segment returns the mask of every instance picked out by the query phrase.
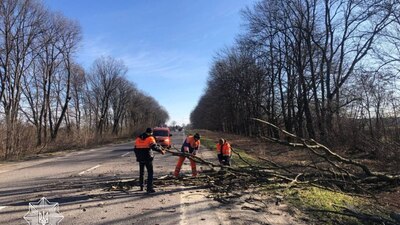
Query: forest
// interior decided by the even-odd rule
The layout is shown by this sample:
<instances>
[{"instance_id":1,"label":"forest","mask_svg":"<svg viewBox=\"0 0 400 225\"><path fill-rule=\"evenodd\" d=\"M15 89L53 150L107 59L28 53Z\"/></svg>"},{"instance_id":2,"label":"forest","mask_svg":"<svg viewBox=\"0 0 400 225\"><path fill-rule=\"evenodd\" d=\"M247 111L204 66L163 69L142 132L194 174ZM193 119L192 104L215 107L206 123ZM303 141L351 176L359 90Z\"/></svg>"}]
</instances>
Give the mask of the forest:
<instances>
[{"instance_id":1,"label":"forest","mask_svg":"<svg viewBox=\"0 0 400 225\"><path fill-rule=\"evenodd\" d=\"M126 78L128 69L124 62L110 56L100 56L93 60L92 66L86 69L77 62L77 54L80 49L82 37L81 27L77 22L67 18L60 13L49 11L41 1L29 0L22 1L8 0L1 0L0 5L0 159L11 159L42 152L89 146L108 142L114 139L131 137L149 126L154 126L165 123L169 117L168 112L152 97L137 88L135 84Z\"/></svg>"},{"instance_id":2,"label":"forest","mask_svg":"<svg viewBox=\"0 0 400 225\"><path fill-rule=\"evenodd\" d=\"M399 125L400 103L399 75L400 69L400 1L350 0L262 0L242 11L243 19L242 31L233 45L216 52L209 73L207 87L190 116L192 126L200 132L214 131L223 137L231 137L231 142L244 164L232 170L235 175L221 180L214 189L228 192L224 187L240 183L236 186L247 187L257 182L263 188L269 185L270 194L278 192L291 203L318 221L310 224L399 224L398 208L399 196L400 129ZM363 196L362 204L357 204L354 196ZM245 145L241 141L245 135L252 140ZM355 217L358 222L350 221ZM350 200L340 199L344 196Z\"/></svg>"},{"instance_id":3,"label":"forest","mask_svg":"<svg viewBox=\"0 0 400 225\"><path fill-rule=\"evenodd\" d=\"M400 111L399 87L400 37L400 5L399 1L320 0L286 1L264 0L243 11L243 32L237 36L235 45L220 50L215 56L209 74L208 85L198 104L191 114L192 125L197 128L208 129L252 136L264 135L275 138L280 138L279 132L274 128L263 129L263 125L251 118L262 119L300 137L314 139L331 147L344 146L351 151L364 152L374 157L380 157L392 160L400 159L399 143L400 139L399 115Z\"/></svg>"}]
</instances>

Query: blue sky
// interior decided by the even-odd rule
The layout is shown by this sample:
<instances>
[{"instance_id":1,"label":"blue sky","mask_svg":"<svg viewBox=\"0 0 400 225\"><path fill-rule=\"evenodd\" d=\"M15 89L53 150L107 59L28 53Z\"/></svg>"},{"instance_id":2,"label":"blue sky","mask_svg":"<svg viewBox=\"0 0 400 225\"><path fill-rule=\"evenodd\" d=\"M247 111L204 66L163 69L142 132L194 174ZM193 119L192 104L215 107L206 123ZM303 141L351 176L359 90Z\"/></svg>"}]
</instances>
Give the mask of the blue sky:
<instances>
[{"instance_id":1,"label":"blue sky","mask_svg":"<svg viewBox=\"0 0 400 225\"><path fill-rule=\"evenodd\" d=\"M241 31L243 22L240 11L247 6L251 6L257 0L123 0L44 0L45 5L53 11L59 11L70 19L78 21L82 28L83 38L77 57L78 63L89 69L95 59L101 56L109 56L123 60L128 67L127 79L133 81L139 89L155 98L168 112L170 116L170 122L175 120L178 124L189 123L190 112L194 109L205 88L209 69L216 52L227 46L231 46L235 38Z\"/></svg>"}]
</instances>

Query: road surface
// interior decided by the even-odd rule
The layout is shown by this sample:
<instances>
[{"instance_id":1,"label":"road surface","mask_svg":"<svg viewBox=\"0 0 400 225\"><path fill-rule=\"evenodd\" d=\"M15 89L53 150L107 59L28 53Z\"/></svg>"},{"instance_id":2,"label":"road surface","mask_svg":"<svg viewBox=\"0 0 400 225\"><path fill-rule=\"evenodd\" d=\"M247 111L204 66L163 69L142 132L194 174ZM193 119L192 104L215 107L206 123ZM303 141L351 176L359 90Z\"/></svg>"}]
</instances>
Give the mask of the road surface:
<instances>
[{"instance_id":1,"label":"road surface","mask_svg":"<svg viewBox=\"0 0 400 225\"><path fill-rule=\"evenodd\" d=\"M112 181L119 181L125 179L138 178L138 164L135 160L132 147L132 142L120 144L113 144L97 148L79 151L58 153L54 155L21 162L0 164L0 224L28 224L23 217L29 212L29 203L36 205L43 196L52 204L59 203L59 213L64 217L59 224L138 224L142 225L169 224L173 225L182 224L226 224L217 211L218 204L207 197L207 191L193 187L185 187L177 185L160 187L155 187L157 192L149 195L135 187L126 191L111 191L106 189ZM177 158L167 153L166 155L156 154L154 164L155 177L170 175L174 169ZM184 134L180 132L174 132L172 138L173 143L179 148L184 139ZM190 174L190 167L187 159L181 171Z\"/></svg>"}]
</instances>

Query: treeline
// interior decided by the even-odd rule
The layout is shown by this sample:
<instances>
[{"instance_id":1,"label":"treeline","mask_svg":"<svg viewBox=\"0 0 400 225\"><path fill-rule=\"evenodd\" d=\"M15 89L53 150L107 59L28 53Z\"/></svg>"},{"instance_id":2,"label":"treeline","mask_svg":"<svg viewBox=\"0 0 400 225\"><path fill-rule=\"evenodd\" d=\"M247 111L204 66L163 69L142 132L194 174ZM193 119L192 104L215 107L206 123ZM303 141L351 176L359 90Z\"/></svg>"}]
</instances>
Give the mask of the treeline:
<instances>
[{"instance_id":1,"label":"treeline","mask_svg":"<svg viewBox=\"0 0 400 225\"><path fill-rule=\"evenodd\" d=\"M250 118L259 118L275 124L302 137L316 139L328 144L372 140L388 142L400 142L399 120L400 106L398 79L400 56L400 1L350 0L264 0L243 11L246 31L237 38L235 45L218 53L210 70L207 89L191 114L191 122L194 127L251 135L261 135L279 136L272 130L266 131Z\"/></svg>"},{"instance_id":2,"label":"treeline","mask_svg":"<svg viewBox=\"0 0 400 225\"><path fill-rule=\"evenodd\" d=\"M41 151L85 146L103 141L107 141L112 137L126 137L147 127L165 123L169 116L165 109L159 105L155 99L138 90L132 82L128 81L125 77L128 70L124 63L111 57L100 57L95 60L91 68L87 71L75 61L81 38L80 25L58 13L48 11L41 1L31 0L1 0L0 6L0 158L13 158Z\"/></svg>"}]
</instances>

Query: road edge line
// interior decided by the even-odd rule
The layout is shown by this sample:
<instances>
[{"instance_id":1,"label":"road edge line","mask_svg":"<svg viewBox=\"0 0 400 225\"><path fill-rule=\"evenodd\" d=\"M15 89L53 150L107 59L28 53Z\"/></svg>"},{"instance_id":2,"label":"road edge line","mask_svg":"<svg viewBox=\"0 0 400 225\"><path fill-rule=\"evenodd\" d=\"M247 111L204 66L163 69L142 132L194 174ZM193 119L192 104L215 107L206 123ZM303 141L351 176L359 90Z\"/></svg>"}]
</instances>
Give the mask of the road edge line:
<instances>
[{"instance_id":1,"label":"road edge line","mask_svg":"<svg viewBox=\"0 0 400 225\"><path fill-rule=\"evenodd\" d=\"M78 174L79 175L83 175L84 173L89 172L101 166L100 164L99 164L95 166L83 171Z\"/></svg>"}]
</instances>

